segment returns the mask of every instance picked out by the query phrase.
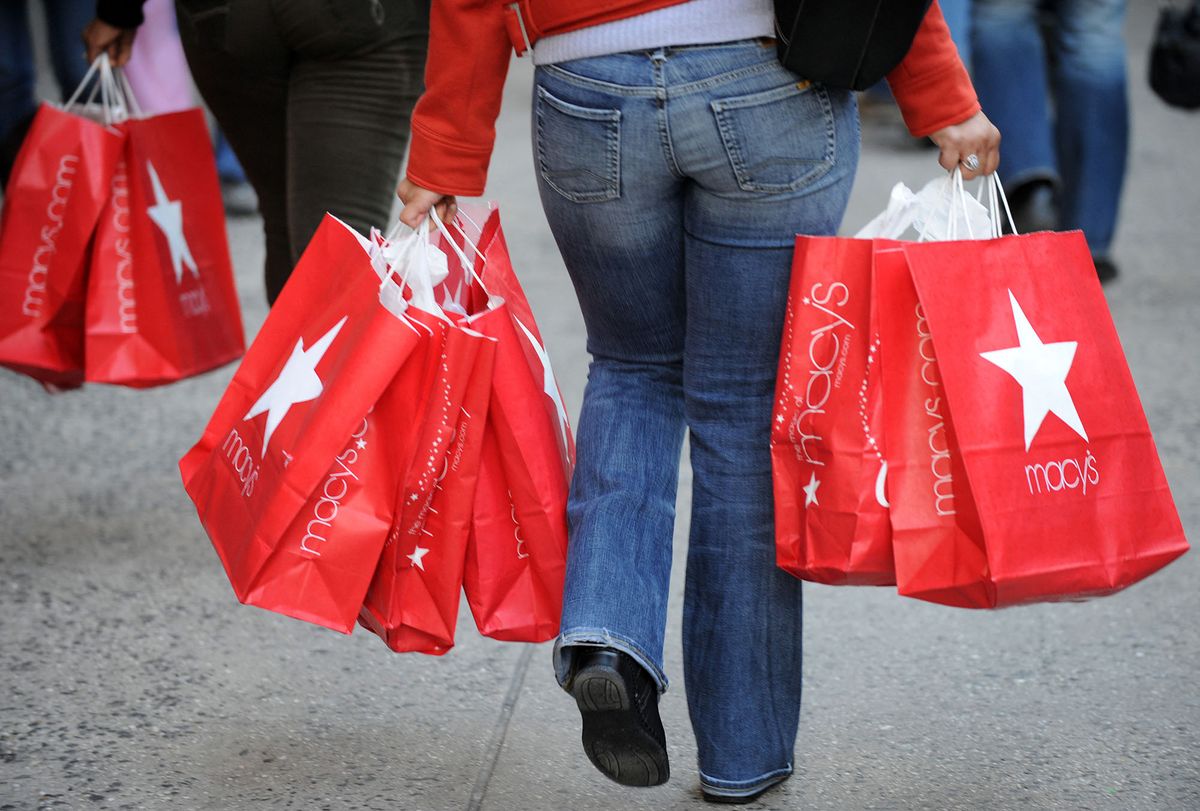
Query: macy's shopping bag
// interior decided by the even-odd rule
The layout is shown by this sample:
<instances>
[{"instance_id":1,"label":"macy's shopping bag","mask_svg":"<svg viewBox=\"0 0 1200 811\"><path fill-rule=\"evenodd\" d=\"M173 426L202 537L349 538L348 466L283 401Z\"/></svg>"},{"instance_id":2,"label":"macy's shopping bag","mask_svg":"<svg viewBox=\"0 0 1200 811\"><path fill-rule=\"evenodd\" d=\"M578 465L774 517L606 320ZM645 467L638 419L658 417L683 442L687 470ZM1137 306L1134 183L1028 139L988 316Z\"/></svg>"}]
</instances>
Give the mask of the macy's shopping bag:
<instances>
[{"instance_id":1,"label":"macy's shopping bag","mask_svg":"<svg viewBox=\"0 0 1200 811\"><path fill-rule=\"evenodd\" d=\"M883 381L895 563L899 593L959 607L996 607L1038 601L1081 599L1115 592L1156 571L1186 551L1187 545L1149 429L1082 235L1077 232L885 247L877 255L876 275L883 353Z\"/></svg>"},{"instance_id":2,"label":"macy's shopping bag","mask_svg":"<svg viewBox=\"0 0 1200 811\"><path fill-rule=\"evenodd\" d=\"M0 364L56 386L76 386L83 380L85 267L88 245L106 199L124 137L119 132L73 112L74 106L63 109L43 103L17 157L6 191L0 223Z\"/></svg>"},{"instance_id":3,"label":"macy's shopping bag","mask_svg":"<svg viewBox=\"0 0 1200 811\"><path fill-rule=\"evenodd\" d=\"M397 404L383 397L392 382L429 335L406 317L403 290L387 275L383 284L370 256L370 243L328 214L321 224L218 405L199 442L179 462L183 480L240 601L348 632L352 629L392 521L396 486L393 459L404 454L402 432L389 430Z\"/></svg>"},{"instance_id":4,"label":"macy's shopping bag","mask_svg":"<svg viewBox=\"0 0 1200 811\"><path fill-rule=\"evenodd\" d=\"M878 339L873 322L872 270L873 248L872 240L799 236L796 243L778 373L771 439L777 565L795 576L816 582L850 585L889 585L895 583L885 484L887 469L883 454L882 403L878 393Z\"/></svg>"},{"instance_id":5,"label":"macy's shopping bag","mask_svg":"<svg viewBox=\"0 0 1200 811\"><path fill-rule=\"evenodd\" d=\"M391 649L441 655L453 646L462 589L464 565L479 466L480 450L489 404L494 342L470 329L453 322L443 326L444 337L436 354L432 378L424 387L420 419L414 421L419 430L410 457L399 464L406 468L397 497L396 516L365 600L361 617L362 624L384 639Z\"/></svg>"},{"instance_id":6,"label":"macy's shopping bag","mask_svg":"<svg viewBox=\"0 0 1200 811\"><path fill-rule=\"evenodd\" d=\"M423 363L406 365L391 386L405 390L413 415L393 426L407 435L405 454L392 459L399 478L393 521L360 612L359 623L381 637L392 650L442 655L453 646L462 588L463 568L478 461L478 450L489 398L492 342L470 328L462 314L448 315L437 302L440 284L448 274L446 255L428 241L428 221L415 240L397 240L395 235L405 229L400 223L387 238L373 230L371 238L381 262L406 280L411 306L408 313L433 336Z\"/></svg>"},{"instance_id":7,"label":"macy's shopping bag","mask_svg":"<svg viewBox=\"0 0 1200 811\"><path fill-rule=\"evenodd\" d=\"M543 641L557 634L565 569L567 485L574 462L574 446L558 386L529 304L512 268L500 225L498 211L467 208L460 211L453 236L443 228L441 246L449 260L448 275L436 294L444 309L468 321L471 328L494 341L486 420L479 443L479 472L472 506L463 585L480 633L507 641Z\"/></svg>"},{"instance_id":8,"label":"macy's shopping bag","mask_svg":"<svg viewBox=\"0 0 1200 811\"><path fill-rule=\"evenodd\" d=\"M889 469L884 455L883 407L880 386L880 342L877 313L881 299L873 290L873 263L879 246L892 238L947 239L959 231L984 235L992 229L987 209L964 193L960 176L933 179L915 193L899 182L891 191L887 207L852 238L797 236L779 365L771 442L778 566L805 580L840 585L890 585L895 583L886 481Z\"/></svg>"},{"instance_id":9,"label":"macy's shopping bag","mask_svg":"<svg viewBox=\"0 0 1200 811\"><path fill-rule=\"evenodd\" d=\"M498 210L491 212L480 233L474 265L475 283L468 292L473 328L496 341L490 402L464 578L465 591L478 628L484 635L507 641L543 642L558 634L567 548L566 506L568 483L574 467L574 443L560 391L532 311L514 272L500 225ZM457 287L453 274L445 283Z\"/></svg>"},{"instance_id":10,"label":"macy's shopping bag","mask_svg":"<svg viewBox=\"0 0 1200 811\"><path fill-rule=\"evenodd\" d=\"M112 193L97 229L90 267L86 315L86 380L143 388L168 383L213 369L240 357L244 351L244 336L225 230L225 220L213 156L202 111L193 109L176 113L128 120L119 126L127 135L122 159L113 178Z\"/></svg>"}]
</instances>

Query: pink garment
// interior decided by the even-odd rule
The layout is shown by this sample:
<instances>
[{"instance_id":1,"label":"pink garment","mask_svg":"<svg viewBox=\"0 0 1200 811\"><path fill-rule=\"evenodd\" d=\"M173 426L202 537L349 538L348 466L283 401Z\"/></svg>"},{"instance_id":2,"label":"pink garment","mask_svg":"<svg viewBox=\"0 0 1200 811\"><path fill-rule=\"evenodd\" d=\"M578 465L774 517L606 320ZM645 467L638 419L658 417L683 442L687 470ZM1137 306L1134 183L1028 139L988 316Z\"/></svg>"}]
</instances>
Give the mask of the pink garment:
<instances>
[{"instance_id":1,"label":"pink garment","mask_svg":"<svg viewBox=\"0 0 1200 811\"><path fill-rule=\"evenodd\" d=\"M145 22L139 29L133 45L132 55L125 71L141 109L147 116L178 111L196 106L189 69L180 42L172 0L148 0L143 7Z\"/></svg>"}]
</instances>

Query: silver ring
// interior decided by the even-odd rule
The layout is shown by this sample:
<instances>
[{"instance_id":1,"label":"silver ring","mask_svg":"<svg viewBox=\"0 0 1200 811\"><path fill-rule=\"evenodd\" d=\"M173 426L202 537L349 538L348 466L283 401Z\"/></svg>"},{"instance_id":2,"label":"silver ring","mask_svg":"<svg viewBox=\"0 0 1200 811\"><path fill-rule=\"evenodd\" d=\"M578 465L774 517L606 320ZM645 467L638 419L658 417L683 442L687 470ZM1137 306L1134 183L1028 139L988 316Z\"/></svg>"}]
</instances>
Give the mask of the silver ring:
<instances>
[{"instance_id":1,"label":"silver ring","mask_svg":"<svg viewBox=\"0 0 1200 811\"><path fill-rule=\"evenodd\" d=\"M973 153L967 156L961 162L966 169L973 172L978 170L980 166L978 156Z\"/></svg>"}]
</instances>

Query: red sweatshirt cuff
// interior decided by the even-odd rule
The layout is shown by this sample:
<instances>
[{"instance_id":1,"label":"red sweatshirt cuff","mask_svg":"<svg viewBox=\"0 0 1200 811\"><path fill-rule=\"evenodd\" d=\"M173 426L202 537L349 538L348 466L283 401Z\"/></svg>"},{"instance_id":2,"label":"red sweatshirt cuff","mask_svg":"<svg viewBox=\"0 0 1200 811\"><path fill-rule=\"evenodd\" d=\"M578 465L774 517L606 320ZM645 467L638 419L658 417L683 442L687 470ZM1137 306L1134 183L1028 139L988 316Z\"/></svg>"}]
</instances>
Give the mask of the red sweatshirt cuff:
<instances>
[{"instance_id":1,"label":"red sweatshirt cuff","mask_svg":"<svg viewBox=\"0 0 1200 811\"><path fill-rule=\"evenodd\" d=\"M980 111L981 107L965 68L959 62L930 74L915 77L889 78L889 83L910 133L917 137L924 137L945 127L963 122Z\"/></svg>"}]
</instances>

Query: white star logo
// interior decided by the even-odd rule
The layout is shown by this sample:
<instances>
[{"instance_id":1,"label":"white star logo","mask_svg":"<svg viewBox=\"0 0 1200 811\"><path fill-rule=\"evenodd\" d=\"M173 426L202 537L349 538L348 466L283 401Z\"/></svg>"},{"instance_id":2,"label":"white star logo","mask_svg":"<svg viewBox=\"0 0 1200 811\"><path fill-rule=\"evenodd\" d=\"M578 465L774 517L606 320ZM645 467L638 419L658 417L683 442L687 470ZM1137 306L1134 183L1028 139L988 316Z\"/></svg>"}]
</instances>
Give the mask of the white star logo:
<instances>
[{"instance_id":1,"label":"white star logo","mask_svg":"<svg viewBox=\"0 0 1200 811\"><path fill-rule=\"evenodd\" d=\"M181 201L170 200L152 163L147 160L147 167L154 191L155 205L147 207L148 215L161 231L167 240L171 256L171 260L177 284L182 283L183 267L187 267L195 278L199 278L198 268L183 233L183 217Z\"/></svg>"},{"instance_id":2,"label":"white star logo","mask_svg":"<svg viewBox=\"0 0 1200 811\"><path fill-rule=\"evenodd\" d=\"M315 399L323 392L323 384L315 370L336 336L347 320L347 315L307 350L303 347L303 338L298 339L289 358L277 377L246 414L244 419L248 420L264 412L268 413L263 444L263 456L272 435L293 405Z\"/></svg>"},{"instance_id":3,"label":"white star logo","mask_svg":"<svg viewBox=\"0 0 1200 811\"><path fill-rule=\"evenodd\" d=\"M520 320L514 317L514 320L528 339L543 368L543 385L544 391L551 399L557 412L562 446L565 454L570 445L568 433L568 420L564 404L555 379L548 354L544 348Z\"/></svg>"},{"instance_id":4,"label":"white star logo","mask_svg":"<svg viewBox=\"0 0 1200 811\"><path fill-rule=\"evenodd\" d=\"M1074 341L1044 344L1036 334L1010 289L1009 295L1018 337L1018 347L980 353L981 357L1007 372L1022 387L1025 443L1027 452L1047 414L1054 413L1086 441L1088 438L1065 382L1079 344Z\"/></svg>"},{"instance_id":5,"label":"white star logo","mask_svg":"<svg viewBox=\"0 0 1200 811\"><path fill-rule=\"evenodd\" d=\"M424 571L423 558L430 550L426 548L423 548L417 545L412 553L406 556L411 561L413 566Z\"/></svg>"},{"instance_id":6,"label":"white star logo","mask_svg":"<svg viewBox=\"0 0 1200 811\"><path fill-rule=\"evenodd\" d=\"M817 491L821 483L815 476L815 472L810 474L810 482L802 489L805 494L805 507L819 505L817 497Z\"/></svg>"},{"instance_id":7,"label":"white star logo","mask_svg":"<svg viewBox=\"0 0 1200 811\"><path fill-rule=\"evenodd\" d=\"M358 450L364 450L367 445L366 440L358 439L355 444Z\"/></svg>"}]
</instances>

